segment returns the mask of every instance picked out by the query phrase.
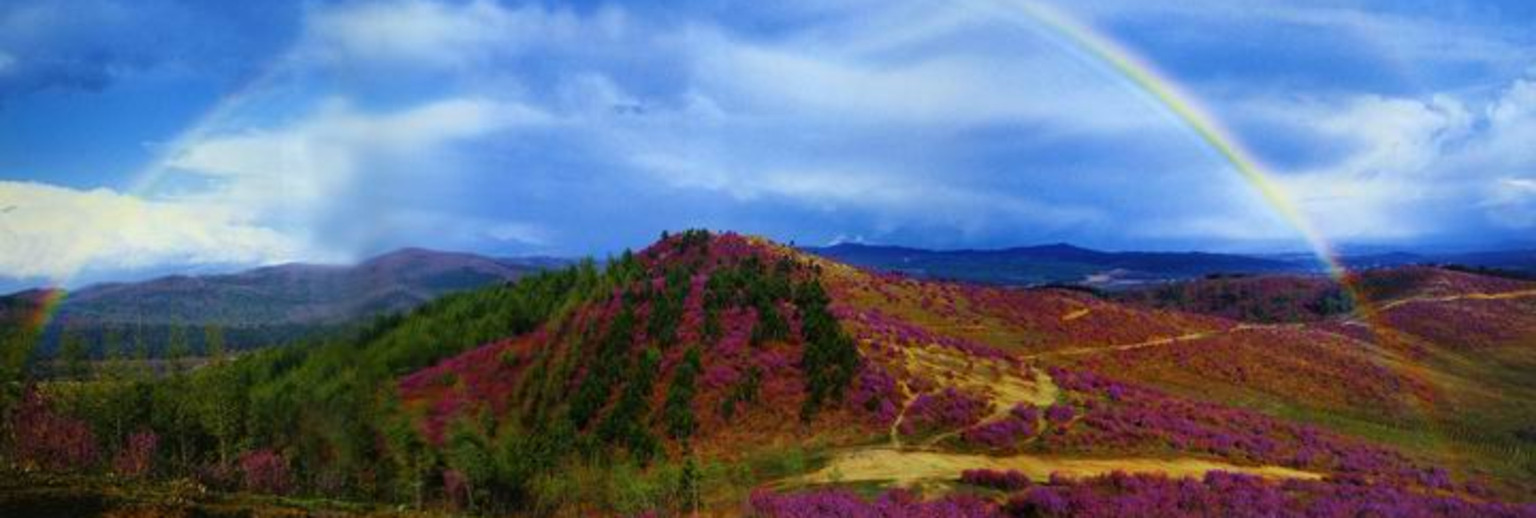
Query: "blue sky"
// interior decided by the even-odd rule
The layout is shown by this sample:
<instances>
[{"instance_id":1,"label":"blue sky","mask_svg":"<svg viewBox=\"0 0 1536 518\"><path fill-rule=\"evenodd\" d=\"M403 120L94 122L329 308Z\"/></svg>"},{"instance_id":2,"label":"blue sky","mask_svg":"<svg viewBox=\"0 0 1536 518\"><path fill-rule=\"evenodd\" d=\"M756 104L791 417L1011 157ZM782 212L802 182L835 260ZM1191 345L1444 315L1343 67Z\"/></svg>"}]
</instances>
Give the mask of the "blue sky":
<instances>
[{"instance_id":1,"label":"blue sky","mask_svg":"<svg viewBox=\"0 0 1536 518\"><path fill-rule=\"evenodd\" d=\"M851 240L935 247L989 247L1060 241L1117 249L1293 250L1303 247L1295 229L1166 108L1047 27L1014 14L1025 0L553 3L405 0L383 2L100 0L19 1L0 3L0 278L12 283L74 282L194 268L211 269L292 261L343 261L408 244L502 254L599 255L646 244L665 228L724 227L808 245ZM1536 225L1536 6L1526 1L1190 1L1092 0L1048 5L1137 54L1231 131L1329 240L1342 244L1496 246L1530 244Z\"/></svg>"}]
</instances>

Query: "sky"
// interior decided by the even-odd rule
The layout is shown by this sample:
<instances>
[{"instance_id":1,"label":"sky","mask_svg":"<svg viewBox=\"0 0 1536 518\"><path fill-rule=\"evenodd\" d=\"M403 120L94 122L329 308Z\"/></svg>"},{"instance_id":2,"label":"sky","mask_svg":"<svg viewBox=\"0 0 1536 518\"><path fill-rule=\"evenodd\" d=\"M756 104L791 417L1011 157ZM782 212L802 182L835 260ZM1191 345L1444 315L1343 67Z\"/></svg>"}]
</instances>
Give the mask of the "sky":
<instances>
[{"instance_id":1,"label":"sky","mask_svg":"<svg viewBox=\"0 0 1536 518\"><path fill-rule=\"evenodd\" d=\"M1061 241L1108 249L1305 250L1299 230L1169 107L1031 12L1043 8L1125 50L1244 148L1319 234L1335 246L1531 246L1536 227L1536 2L1511 1L1083 0L676 2L325 1L15 0L0 3L0 285L59 284L299 261L342 262L409 245L501 255L604 255L652 242L662 230L702 227L737 230L809 246L850 241L943 248L1011 246Z\"/></svg>"}]
</instances>

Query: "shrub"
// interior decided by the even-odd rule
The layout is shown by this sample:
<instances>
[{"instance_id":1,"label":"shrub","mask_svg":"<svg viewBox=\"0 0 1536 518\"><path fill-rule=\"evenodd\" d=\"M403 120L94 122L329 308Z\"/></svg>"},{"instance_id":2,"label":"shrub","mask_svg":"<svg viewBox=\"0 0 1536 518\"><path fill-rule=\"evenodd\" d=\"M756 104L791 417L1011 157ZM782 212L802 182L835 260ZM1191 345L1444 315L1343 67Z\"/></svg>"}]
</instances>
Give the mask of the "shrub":
<instances>
[{"instance_id":1,"label":"shrub","mask_svg":"<svg viewBox=\"0 0 1536 518\"><path fill-rule=\"evenodd\" d=\"M94 433L87 422L58 413L36 388L25 389L21 402L11 415L11 421L8 425L13 431L13 455L23 465L31 464L44 469L59 471L87 469L95 465L98 453Z\"/></svg>"},{"instance_id":2,"label":"shrub","mask_svg":"<svg viewBox=\"0 0 1536 518\"><path fill-rule=\"evenodd\" d=\"M276 494L283 494L288 491L290 482L287 463L286 459L272 450L264 449L259 449L247 453L241 456L238 463L243 479L244 487L248 490Z\"/></svg>"},{"instance_id":3,"label":"shrub","mask_svg":"<svg viewBox=\"0 0 1536 518\"><path fill-rule=\"evenodd\" d=\"M963 470L960 479L961 483L1006 491L1015 491L1027 487L1030 482L1028 478L1017 470L1000 471L985 469Z\"/></svg>"},{"instance_id":4,"label":"shrub","mask_svg":"<svg viewBox=\"0 0 1536 518\"><path fill-rule=\"evenodd\" d=\"M126 443L113 460L113 470L120 475L132 477L139 477L149 474L153 467L159 444L159 436L152 431L142 431L131 434Z\"/></svg>"}]
</instances>

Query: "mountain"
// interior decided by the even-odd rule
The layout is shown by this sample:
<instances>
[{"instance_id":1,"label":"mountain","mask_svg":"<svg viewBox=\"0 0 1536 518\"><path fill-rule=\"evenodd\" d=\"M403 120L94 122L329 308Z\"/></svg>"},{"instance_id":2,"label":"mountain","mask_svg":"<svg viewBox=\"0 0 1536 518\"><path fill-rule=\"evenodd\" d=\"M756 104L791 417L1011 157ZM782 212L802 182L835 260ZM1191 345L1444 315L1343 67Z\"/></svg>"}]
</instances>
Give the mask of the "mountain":
<instances>
[{"instance_id":1,"label":"mountain","mask_svg":"<svg viewBox=\"0 0 1536 518\"><path fill-rule=\"evenodd\" d=\"M958 280L998 285L1036 285L1058 283L1079 283L1104 287L1116 287L1154 281L1189 278L1218 273L1263 273L1304 270L1304 266L1282 261L1247 256L1196 252L1104 252L1061 243L1049 245L988 250L955 250L941 251L902 247L845 243L828 247L803 249L808 252L859 266L929 278Z\"/></svg>"},{"instance_id":2,"label":"mountain","mask_svg":"<svg viewBox=\"0 0 1536 518\"><path fill-rule=\"evenodd\" d=\"M155 430L181 461L158 465L163 477L191 477L210 487L266 493L334 495L479 514L654 515L845 516L1536 516L1536 379L1536 283L1428 267L1388 268L1366 274L1367 312L1331 311L1300 318L1256 319L1203 311L1199 305L1157 307L1068 289L1003 287L932 280L864 269L751 236L688 230L598 268L590 263L441 297L401 317L378 321L349 339L263 350L151 385L124 421L103 421L102 429ZM1325 278L1229 290L1243 307L1264 307L1277 294L1301 299L1328 291ZM225 419L134 421L136 415L169 416L177 408L242 409ZM70 441L50 441L37 459L71 467ZM1082 249L1054 247L1045 253L1080 260ZM240 458L220 476L218 458Z\"/></svg>"},{"instance_id":3,"label":"mountain","mask_svg":"<svg viewBox=\"0 0 1536 518\"><path fill-rule=\"evenodd\" d=\"M321 328L339 326L375 316L404 311L447 293L518 279L528 274L565 264L562 260L546 258L491 258L473 254L408 248L373 257L354 265L284 264L229 274L192 276L174 275L141 282L96 284L68 293L58 311L47 335L52 343L64 329L100 336L106 329L121 328L147 329L154 336L165 335L170 327L220 326L234 347L259 345L293 338ZM193 343L201 341L201 331L191 334Z\"/></svg>"}]
</instances>

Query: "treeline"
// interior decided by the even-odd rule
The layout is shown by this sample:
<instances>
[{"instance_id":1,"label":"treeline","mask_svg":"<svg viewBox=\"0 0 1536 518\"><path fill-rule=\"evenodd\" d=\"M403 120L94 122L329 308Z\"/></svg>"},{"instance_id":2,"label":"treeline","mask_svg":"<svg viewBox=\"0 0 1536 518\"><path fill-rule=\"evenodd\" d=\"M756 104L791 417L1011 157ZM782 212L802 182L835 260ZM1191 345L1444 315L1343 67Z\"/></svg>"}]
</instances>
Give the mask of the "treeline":
<instances>
[{"instance_id":1,"label":"treeline","mask_svg":"<svg viewBox=\"0 0 1536 518\"><path fill-rule=\"evenodd\" d=\"M355 329L357 325L337 324L290 324L226 326L220 325L113 323L87 322L63 317L50 324L40 336L36 352L39 360L60 356L67 345L82 347L87 359L104 360L116 358L143 359L166 359L179 352L185 355L205 356L210 346L210 330L217 335L221 346L227 351L240 351L296 342L323 335L342 335Z\"/></svg>"},{"instance_id":2,"label":"treeline","mask_svg":"<svg viewBox=\"0 0 1536 518\"><path fill-rule=\"evenodd\" d=\"M1112 300L1164 309L1187 311L1224 317L1247 322L1274 323L1315 321L1354 312L1355 302L1347 290L1330 279L1294 276L1221 276L1152 286L1111 294Z\"/></svg>"}]
</instances>

